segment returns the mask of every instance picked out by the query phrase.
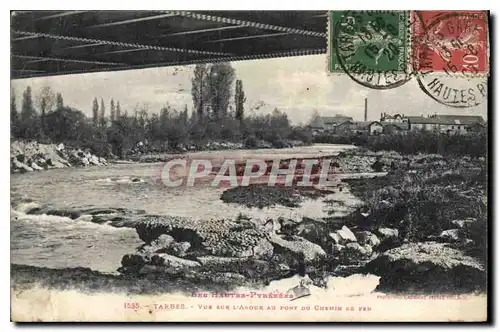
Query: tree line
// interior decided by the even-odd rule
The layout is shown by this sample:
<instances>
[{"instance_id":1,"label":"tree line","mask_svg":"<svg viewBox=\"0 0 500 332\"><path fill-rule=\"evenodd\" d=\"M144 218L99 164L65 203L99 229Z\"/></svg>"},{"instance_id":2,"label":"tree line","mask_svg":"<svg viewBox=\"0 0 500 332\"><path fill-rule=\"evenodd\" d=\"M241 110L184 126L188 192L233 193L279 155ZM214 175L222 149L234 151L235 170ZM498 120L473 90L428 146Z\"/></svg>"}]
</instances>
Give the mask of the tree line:
<instances>
[{"instance_id":1,"label":"tree line","mask_svg":"<svg viewBox=\"0 0 500 332\"><path fill-rule=\"evenodd\" d=\"M168 103L157 113L151 111L147 105L139 105L130 113L126 110L122 111L119 100L111 99L108 104L103 98L92 100L92 116L88 117L80 110L65 104L61 93L56 93L48 86L42 87L35 95L29 85L23 93L19 111L14 91L11 91L11 137L22 139L34 139L42 142L67 144L90 148L93 152L106 156L112 153L120 157L137 148L139 142L144 152L163 152L175 150L188 146L199 148L210 140L223 140L233 142L242 142L248 147L258 147L261 142L266 142L275 147L285 147L290 140L296 140L308 143L312 141L311 135L304 127L292 126L286 114L277 109L270 114L262 115L246 114L246 98L242 79L237 79L234 69L229 63L195 65L191 82L192 108L190 115L187 104L181 111L172 107Z\"/></svg>"}]
</instances>

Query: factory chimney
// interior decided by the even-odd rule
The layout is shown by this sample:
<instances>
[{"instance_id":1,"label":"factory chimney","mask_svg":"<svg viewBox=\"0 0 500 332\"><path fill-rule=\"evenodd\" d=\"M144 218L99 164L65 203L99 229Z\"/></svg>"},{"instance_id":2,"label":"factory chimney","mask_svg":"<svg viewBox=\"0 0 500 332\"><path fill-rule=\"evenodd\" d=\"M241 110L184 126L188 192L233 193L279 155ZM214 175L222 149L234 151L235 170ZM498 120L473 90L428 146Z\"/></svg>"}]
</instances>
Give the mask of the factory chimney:
<instances>
[{"instance_id":1,"label":"factory chimney","mask_svg":"<svg viewBox=\"0 0 500 332\"><path fill-rule=\"evenodd\" d=\"M367 98L365 98L365 106L364 119L365 123L367 121L368 109Z\"/></svg>"}]
</instances>

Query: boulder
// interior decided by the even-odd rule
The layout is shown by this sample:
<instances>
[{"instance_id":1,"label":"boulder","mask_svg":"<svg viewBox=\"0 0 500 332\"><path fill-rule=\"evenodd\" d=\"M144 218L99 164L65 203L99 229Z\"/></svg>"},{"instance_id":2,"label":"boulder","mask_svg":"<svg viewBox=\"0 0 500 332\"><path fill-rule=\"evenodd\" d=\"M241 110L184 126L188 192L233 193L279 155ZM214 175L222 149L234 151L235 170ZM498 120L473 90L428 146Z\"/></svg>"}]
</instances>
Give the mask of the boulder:
<instances>
[{"instance_id":1,"label":"boulder","mask_svg":"<svg viewBox=\"0 0 500 332\"><path fill-rule=\"evenodd\" d=\"M329 238L331 239L335 246L336 245L340 245L341 242L342 244L342 239L340 235L335 232L329 234Z\"/></svg>"},{"instance_id":2,"label":"boulder","mask_svg":"<svg viewBox=\"0 0 500 332\"><path fill-rule=\"evenodd\" d=\"M279 232L280 234L284 234L288 236L292 236L296 234L298 225L298 222L292 219L286 219L282 217L278 217L278 222L280 226L279 228Z\"/></svg>"},{"instance_id":3,"label":"boulder","mask_svg":"<svg viewBox=\"0 0 500 332\"><path fill-rule=\"evenodd\" d=\"M296 235L301 237L313 243L315 243L325 248L325 246L329 242L327 226L325 222L307 219L297 226L297 233Z\"/></svg>"},{"instance_id":4,"label":"boulder","mask_svg":"<svg viewBox=\"0 0 500 332\"><path fill-rule=\"evenodd\" d=\"M373 248L377 247L380 243L381 242L379 238L374 234L368 231L360 231L355 234L359 244L364 245L368 245Z\"/></svg>"},{"instance_id":5,"label":"boulder","mask_svg":"<svg viewBox=\"0 0 500 332\"><path fill-rule=\"evenodd\" d=\"M174 240L181 242L186 241L190 242L192 244L201 245L203 238L201 238L193 228L189 227L191 220L186 218L171 216L166 217L150 216L146 220L137 224L135 228L139 238L147 244L150 244L162 235L168 235L174 238Z\"/></svg>"},{"instance_id":6,"label":"boulder","mask_svg":"<svg viewBox=\"0 0 500 332\"><path fill-rule=\"evenodd\" d=\"M274 235L270 237L270 241L274 247L274 253L284 262L290 266L298 265L296 263L304 263L309 264L319 258L327 256L326 255L325 251L318 245L308 241L298 236L294 236L285 240L283 236Z\"/></svg>"},{"instance_id":7,"label":"boulder","mask_svg":"<svg viewBox=\"0 0 500 332\"><path fill-rule=\"evenodd\" d=\"M31 163L31 168L33 168L35 170L40 171L45 170L43 169L45 168L41 167L34 162Z\"/></svg>"},{"instance_id":8,"label":"boulder","mask_svg":"<svg viewBox=\"0 0 500 332\"><path fill-rule=\"evenodd\" d=\"M98 158L99 163L103 165L107 165L107 160L105 158L101 157Z\"/></svg>"},{"instance_id":9,"label":"boulder","mask_svg":"<svg viewBox=\"0 0 500 332\"><path fill-rule=\"evenodd\" d=\"M357 264L361 261L367 260L371 256L373 252L371 246L367 245L361 245L356 242L352 242L347 244L341 248L338 254L340 261L346 264Z\"/></svg>"},{"instance_id":10,"label":"boulder","mask_svg":"<svg viewBox=\"0 0 500 332\"><path fill-rule=\"evenodd\" d=\"M68 154L68 160L70 164L70 165L75 166L81 166L83 165L81 159L76 152L73 152Z\"/></svg>"},{"instance_id":11,"label":"boulder","mask_svg":"<svg viewBox=\"0 0 500 332\"><path fill-rule=\"evenodd\" d=\"M80 163L84 166L89 166L90 164L89 160L85 157L81 157L83 158L80 158Z\"/></svg>"},{"instance_id":12,"label":"boulder","mask_svg":"<svg viewBox=\"0 0 500 332\"><path fill-rule=\"evenodd\" d=\"M189 242L185 241L180 243L175 242L171 244L169 248L169 252L170 252L176 256L180 257L184 257L187 253L191 247L191 245Z\"/></svg>"},{"instance_id":13,"label":"boulder","mask_svg":"<svg viewBox=\"0 0 500 332\"><path fill-rule=\"evenodd\" d=\"M330 238L332 239L335 244L341 244L343 245L350 242L357 242L356 236L354 234L347 226L343 226L340 230L338 230L335 232L330 234Z\"/></svg>"},{"instance_id":14,"label":"boulder","mask_svg":"<svg viewBox=\"0 0 500 332\"><path fill-rule=\"evenodd\" d=\"M486 286L486 274L484 266L476 259L466 255L458 249L451 248L448 244L433 242L425 242L421 243L408 243L396 248L386 251L370 262L365 265L364 272L374 274L382 278L378 287L379 291L389 290L393 292L406 291L422 291L445 292L450 291L454 293L461 292L482 291Z\"/></svg>"},{"instance_id":15,"label":"boulder","mask_svg":"<svg viewBox=\"0 0 500 332\"><path fill-rule=\"evenodd\" d=\"M218 270L222 270L228 266L239 264L248 260L245 258L228 257L212 256L200 256L195 259L204 267L209 269Z\"/></svg>"},{"instance_id":16,"label":"boulder","mask_svg":"<svg viewBox=\"0 0 500 332\"><path fill-rule=\"evenodd\" d=\"M143 266L147 264L145 257L135 254L127 254L125 255L124 255L121 261L122 271L126 272L135 271L139 271Z\"/></svg>"},{"instance_id":17,"label":"boulder","mask_svg":"<svg viewBox=\"0 0 500 332\"><path fill-rule=\"evenodd\" d=\"M57 145L56 149L57 151L61 151L64 150L65 147L63 143L59 143L61 144Z\"/></svg>"},{"instance_id":18,"label":"boulder","mask_svg":"<svg viewBox=\"0 0 500 332\"><path fill-rule=\"evenodd\" d=\"M158 248L159 249L167 248L174 242L174 238L172 236L165 234L161 234L157 239L152 242L152 245Z\"/></svg>"},{"instance_id":19,"label":"boulder","mask_svg":"<svg viewBox=\"0 0 500 332\"><path fill-rule=\"evenodd\" d=\"M386 228L382 227L378 229L377 229L376 233L379 237L381 242L382 241L385 241L389 239L394 239L398 237L399 236L399 232L397 229L393 228Z\"/></svg>"},{"instance_id":20,"label":"boulder","mask_svg":"<svg viewBox=\"0 0 500 332\"><path fill-rule=\"evenodd\" d=\"M339 230L337 230L337 234L339 234L343 241L348 242L355 242L357 241L356 237L352 231L346 226L344 226Z\"/></svg>"},{"instance_id":21,"label":"boulder","mask_svg":"<svg viewBox=\"0 0 500 332\"><path fill-rule=\"evenodd\" d=\"M88 158L89 163L93 165L100 165L98 156L92 155Z\"/></svg>"},{"instance_id":22,"label":"boulder","mask_svg":"<svg viewBox=\"0 0 500 332\"><path fill-rule=\"evenodd\" d=\"M368 244L366 244L362 246L362 250L361 253L365 255L366 258L371 257L373 253L373 248Z\"/></svg>"},{"instance_id":23,"label":"boulder","mask_svg":"<svg viewBox=\"0 0 500 332\"><path fill-rule=\"evenodd\" d=\"M267 240L268 233L253 226L252 228L236 223L232 220L227 219L191 220L193 219L172 216L164 217L152 217L140 222L136 226L136 230L140 238L148 244L155 240L162 234L167 234L171 236L178 242L189 242L191 246L190 252L195 252L199 255L211 255L231 257L243 257L268 258L272 256L273 250L273 245Z\"/></svg>"},{"instance_id":24,"label":"boulder","mask_svg":"<svg viewBox=\"0 0 500 332\"><path fill-rule=\"evenodd\" d=\"M446 230L442 231L440 235L439 234L440 239L446 242L455 242L459 241L461 237L460 230L458 229L448 229L450 230Z\"/></svg>"},{"instance_id":25,"label":"boulder","mask_svg":"<svg viewBox=\"0 0 500 332\"><path fill-rule=\"evenodd\" d=\"M47 165L49 169L52 168L63 168L68 166L67 164L63 164L62 162L56 160L48 159L47 160Z\"/></svg>"},{"instance_id":26,"label":"boulder","mask_svg":"<svg viewBox=\"0 0 500 332\"><path fill-rule=\"evenodd\" d=\"M202 266L199 262L185 259L177 257L172 255L166 254L161 254L156 254L151 257L151 265L164 266L178 268L190 268Z\"/></svg>"},{"instance_id":27,"label":"boulder","mask_svg":"<svg viewBox=\"0 0 500 332\"><path fill-rule=\"evenodd\" d=\"M466 229L468 228L478 220L475 218L468 218L464 220L453 220L452 223L454 225L458 228L460 229L464 228Z\"/></svg>"},{"instance_id":28,"label":"boulder","mask_svg":"<svg viewBox=\"0 0 500 332\"><path fill-rule=\"evenodd\" d=\"M34 170L31 167L19 161L15 158L12 159L11 167L13 170L17 170L23 173L26 172L31 172Z\"/></svg>"},{"instance_id":29,"label":"boulder","mask_svg":"<svg viewBox=\"0 0 500 332\"><path fill-rule=\"evenodd\" d=\"M269 233L274 233L279 232L279 227L280 227L276 220L269 218L271 219L267 219L262 228L263 228L263 230Z\"/></svg>"},{"instance_id":30,"label":"boulder","mask_svg":"<svg viewBox=\"0 0 500 332\"><path fill-rule=\"evenodd\" d=\"M272 256L274 247L273 246L266 238L260 238L262 239L258 239L254 245L241 253L238 257L246 257L263 258L267 258Z\"/></svg>"},{"instance_id":31,"label":"boulder","mask_svg":"<svg viewBox=\"0 0 500 332\"><path fill-rule=\"evenodd\" d=\"M46 159L40 157L35 160L35 163L39 166L45 169L46 167L47 169L48 163L47 165L47 160L44 160Z\"/></svg>"},{"instance_id":32,"label":"boulder","mask_svg":"<svg viewBox=\"0 0 500 332\"><path fill-rule=\"evenodd\" d=\"M380 244L377 246L377 250L382 252L399 246L402 244L402 239L399 238L399 233L398 229L392 228L379 228L374 232L380 240Z\"/></svg>"},{"instance_id":33,"label":"boulder","mask_svg":"<svg viewBox=\"0 0 500 332\"><path fill-rule=\"evenodd\" d=\"M173 237L169 235L165 234L161 234L157 239L153 241L148 245L144 245L142 249L142 252L147 253L168 252L167 251L170 247L175 241Z\"/></svg>"}]
</instances>

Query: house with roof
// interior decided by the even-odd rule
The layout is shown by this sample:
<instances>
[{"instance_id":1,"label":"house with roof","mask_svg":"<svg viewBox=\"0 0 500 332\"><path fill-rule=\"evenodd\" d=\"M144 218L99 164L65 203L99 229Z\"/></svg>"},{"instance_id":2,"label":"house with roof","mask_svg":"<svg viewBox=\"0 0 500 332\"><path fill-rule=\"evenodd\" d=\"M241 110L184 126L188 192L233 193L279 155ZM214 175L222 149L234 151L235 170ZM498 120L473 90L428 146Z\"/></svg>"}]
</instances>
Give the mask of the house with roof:
<instances>
[{"instance_id":1,"label":"house with roof","mask_svg":"<svg viewBox=\"0 0 500 332\"><path fill-rule=\"evenodd\" d=\"M391 115L384 112L385 113L381 113L380 122L383 123L396 123L407 122L407 120L404 114L397 114Z\"/></svg>"},{"instance_id":2,"label":"house with roof","mask_svg":"<svg viewBox=\"0 0 500 332\"><path fill-rule=\"evenodd\" d=\"M309 126L313 131L333 131L339 124L344 123L348 121L352 121L353 119L352 117L337 115L336 116L330 117L320 116L315 118Z\"/></svg>"},{"instance_id":3,"label":"house with roof","mask_svg":"<svg viewBox=\"0 0 500 332\"><path fill-rule=\"evenodd\" d=\"M463 134L475 131L479 128L485 128L485 124L484 120L481 116L455 115L438 115L436 114L428 117L418 116L411 116L407 117L410 128L410 130L425 130L434 131L451 134Z\"/></svg>"},{"instance_id":4,"label":"house with roof","mask_svg":"<svg viewBox=\"0 0 500 332\"><path fill-rule=\"evenodd\" d=\"M486 131L487 125L487 123L481 123L477 122L479 123L474 123L470 125L469 126L470 132L482 133Z\"/></svg>"},{"instance_id":5,"label":"house with roof","mask_svg":"<svg viewBox=\"0 0 500 332\"><path fill-rule=\"evenodd\" d=\"M358 134L363 134L363 133L371 135L374 135L379 134L383 132L383 125L378 121L357 121L359 122L354 122L352 127L352 131Z\"/></svg>"},{"instance_id":6,"label":"house with roof","mask_svg":"<svg viewBox=\"0 0 500 332\"><path fill-rule=\"evenodd\" d=\"M402 122L387 122L383 121L385 122L380 122L383 127L383 133L386 134L405 133L409 131L410 127L408 121Z\"/></svg>"},{"instance_id":7,"label":"house with roof","mask_svg":"<svg viewBox=\"0 0 500 332\"><path fill-rule=\"evenodd\" d=\"M339 123L335 126L333 131L337 134L349 134L353 131L353 127L355 123L355 122L351 120L347 120L340 123Z\"/></svg>"}]
</instances>

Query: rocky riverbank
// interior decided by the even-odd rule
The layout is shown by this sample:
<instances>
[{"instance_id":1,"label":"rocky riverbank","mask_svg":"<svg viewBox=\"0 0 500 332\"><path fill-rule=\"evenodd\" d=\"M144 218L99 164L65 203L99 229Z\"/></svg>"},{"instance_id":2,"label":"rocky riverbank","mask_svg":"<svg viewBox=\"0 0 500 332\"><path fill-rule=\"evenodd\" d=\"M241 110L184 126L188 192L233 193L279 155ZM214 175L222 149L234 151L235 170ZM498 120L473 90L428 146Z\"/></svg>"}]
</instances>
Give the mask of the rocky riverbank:
<instances>
[{"instance_id":1,"label":"rocky riverbank","mask_svg":"<svg viewBox=\"0 0 500 332\"><path fill-rule=\"evenodd\" d=\"M11 173L21 173L46 170L49 169L82 166L80 167L108 165L106 158L96 156L88 150L83 150L79 148L73 148L67 147L63 144L42 144L35 141L12 141L10 146L11 166Z\"/></svg>"},{"instance_id":2,"label":"rocky riverbank","mask_svg":"<svg viewBox=\"0 0 500 332\"><path fill-rule=\"evenodd\" d=\"M207 220L196 222L171 218L157 218L136 225L135 229L144 243L138 250L123 257L120 273L134 277L161 278L176 280L183 278L209 288L213 278L216 285L263 287L272 281L298 274L303 276L307 275L316 287L324 287L327 279L331 277L345 277L356 273L373 274L381 277L379 290L398 292L413 291L435 291L458 292L484 291L486 276L485 268L479 259L467 255L462 248L474 240L466 239L467 228L443 231L438 237L422 242L407 242L397 228L380 227L371 231L359 226L350 226L305 218L299 221L281 218L261 224L248 218L236 220ZM452 221L457 225L469 225L478 221L473 219Z\"/></svg>"},{"instance_id":3,"label":"rocky riverbank","mask_svg":"<svg viewBox=\"0 0 500 332\"><path fill-rule=\"evenodd\" d=\"M487 222L485 210L485 160L446 158L436 155L403 156L393 153L373 153L365 151L353 151L339 155L346 168L358 167L358 171L388 170L389 174L382 178L347 180L344 184L365 203L344 217L329 219L295 218L254 219L242 215L235 219L213 219L195 220L180 217L147 215L145 211L127 211L123 209L108 209L52 210L48 207L32 207L24 212L30 214L56 214L116 227L133 227L143 244L122 257L119 276L105 277L86 270L63 270L75 279L79 274L88 275L99 284L105 283L132 284L137 280L152 280L153 284L186 284L200 289L231 288L239 286L262 287L273 281L295 275L308 276L316 286L323 287L330 277L343 277L360 273L380 276L378 289L387 292L439 291L462 293L484 291L486 286L486 263L485 259ZM289 204L275 188L256 186L254 197L265 196L268 188L279 205ZM231 203L246 205L248 196ZM57 272L44 270L42 274L50 277ZM30 274L27 267L16 268ZM242 192L233 191L231 195L239 196ZM291 202L300 205L300 200Z\"/></svg>"},{"instance_id":4,"label":"rocky riverbank","mask_svg":"<svg viewBox=\"0 0 500 332\"><path fill-rule=\"evenodd\" d=\"M339 154L337 162L345 170L388 172L387 177L344 181L365 204L345 217L333 220L315 220L308 218L297 220L281 218L263 223L243 217L235 221L204 221L202 227L192 223L181 226L165 219L137 225L136 229L146 244L138 252L124 258L122 271L169 274L188 269L193 273L200 271L214 273L224 271L238 274L240 280L266 283L287 273L307 275L320 287L328 276L342 276L361 272L381 276L379 288L385 291L434 291L461 292L484 291L486 286L485 252L486 220L485 159L455 158L428 154L403 156L397 153L355 150ZM265 197L274 204L289 205L300 204L300 200L294 200L299 193L289 188L254 186L249 196L237 188L229 189L221 196L223 200L246 205L256 197ZM253 273L256 260L267 272ZM220 246L234 249L220 251ZM183 255L177 254L181 246ZM207 226L210 232L202 231Z\"/></svg>"}]
</instances>

